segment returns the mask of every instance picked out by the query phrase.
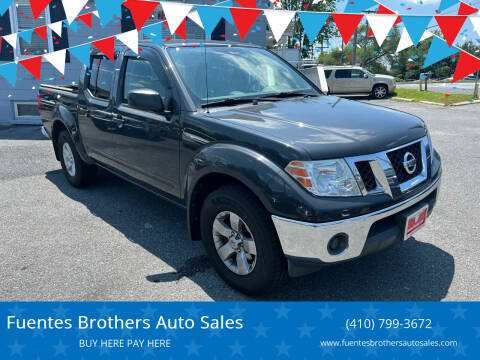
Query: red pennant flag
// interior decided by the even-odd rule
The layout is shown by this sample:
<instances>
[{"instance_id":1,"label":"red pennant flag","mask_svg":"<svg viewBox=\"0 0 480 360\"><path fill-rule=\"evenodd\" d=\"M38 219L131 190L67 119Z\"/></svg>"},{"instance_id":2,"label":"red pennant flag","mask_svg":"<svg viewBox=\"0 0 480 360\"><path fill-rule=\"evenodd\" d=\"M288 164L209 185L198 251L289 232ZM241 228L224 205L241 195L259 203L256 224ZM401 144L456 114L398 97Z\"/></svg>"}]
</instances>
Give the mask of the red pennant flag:
<instances>
[{"instance_id":1,"label":"red pennant flag","mask_svg":"<svg viewBox=\"0 0 480 360\"><path fill-rule=\"evenodd\" d=\"M41 75L42 57L43 56L39 56L35 57L19 61L20 64L28 71L38 80L40 80Z\"/></svg>"},{"instance_id":2,"label":"red pennant flag","mask_svg":"<svg viewBox=\"0 0 480 360\"><path fill-rule=\"evenodd\" d=\"M243 40L258 17L263 10L253 9L229 8L231 13L234 21L239 33L240 38Z\"/></svg>"},{"instance_id":3,"label":"red pennant flag","mask_svg":"<svg viewBox=\"0 0 480 360\"><path fill-rule=\"evenodd\" d=\"M380 4L379 7L378 12L377 10L376 14L391 14L389 15L396 14L396 13L388 8ZM399 15L393 25L394 26L402 22L401 18ZM371 35L369 35L369 36L373 35L373 31L371 31Z\"/></svg>"},{"instance_id":4,"label":"red pennant flag","mask_svg":"<svg viewBox=\"0 0 480 360\"><path fill-rule=\"evenodd\" d=\"M114 45L115 39L113 36L102 40L96 41L92 43L94 46L112 61L114 61Z\"/></svg>"},{"instance_id":5,"label":"red pennant flag","mask_svg":"<svg viewBox=\"0 0 480 360\"><path fill-rule=\"evenodd\" d=\"M358 26L363 17L363 14L333 13L332 16L334 20L341 35L345 45L347 45L354 32Z\"/></svg>"},{"instance_id":6,"label":"red pennant flag","mask_svg":"<svg viewBox=\"0 0 480 360\"><path fill-rule=\"evenodd\" d=\"M467 52L461 51L461 53L458 60L456 69L453 78L452 83L453 83L479 70L480 68L480 59L475 57Z\"/></svg>"},{"instance_id":7,"label":"red pennant flag","mask_svg":"<svg viewBox=\"0 0 480 360\"><path fill-rule=\"evenodd\" d=\"M150 17L156 8L159 4L159 2L138 0L128 0L122 4L129 9L136 27L139 32L145 23Z\"/></svg>"},{"instance_id":8,"label":"red pennant flag","mask_svg":"<svg viewBox=\"0 0 480 360\"><path fill-rule=\"evenodd\" d=\"M47 39L47 27L46 25L38 28L33 29L35 30L33 31L38 35L44 40L46 41Z\"/></svg>"},{"instance_id":9,"label":"red pennant flag","mask_svg":"<svg viewBox=\"0 0 480 360\"><path fill-rule=\"evenodd\" d=\"M460 5L458 11L458 15L470 15L475 13L480 10L478 9L473 7L463 2L460 2Z\"/></svg>"},{"instance_id":10,"label":"red pennant flag","mask_svg":"<svg viewBox=\"0 0 480 360\"><path fill-rule=\"evenodd\" d=\"M463 25L467 18L467 16L445 16L442 15L438 16L434 16L450 48L452 46L455 40Z\"/></svg>"},{"instance_id":11,"label":"red pennant flag","mask_svg":"<svg viewBox=\"0 0 480 360\"><path fill-rule=\"evenodd\" d=\"M29 0L31 9L32 9L32 13L35 20L37 20L37 19L49 4L50 4L51 0Z\"/></svg>"},{"instance_id":12,"label":"red pennant flag","mask_svg":"<svg viewBox=\"0 0 480 360\"><path fill-rule=\"evenodd\" d=\"M92 13L88 13L83 15L82 15L78 17L79 19L89 27L92 28Z\"/></svg>"},{"instance_id":13,"label":"red pennant flag","mask_svg":"<svg viewBox=\"0 0 480 360\"><path fill-rule=\"evenodd\" d=\"M179 26L175 32L178 35L183 39L186 40L186 17Z\"/></svg>"},{"instance_id":14,"label":"red pennant flag","mask_svg":"<svg viewBox=\"0 0 480 360\"><path fill-rule=\"evenodd\" d=\"M245 8L255 8L257 7L256 0L235 0L239 5Z\"/></svg>"}]
</instances>

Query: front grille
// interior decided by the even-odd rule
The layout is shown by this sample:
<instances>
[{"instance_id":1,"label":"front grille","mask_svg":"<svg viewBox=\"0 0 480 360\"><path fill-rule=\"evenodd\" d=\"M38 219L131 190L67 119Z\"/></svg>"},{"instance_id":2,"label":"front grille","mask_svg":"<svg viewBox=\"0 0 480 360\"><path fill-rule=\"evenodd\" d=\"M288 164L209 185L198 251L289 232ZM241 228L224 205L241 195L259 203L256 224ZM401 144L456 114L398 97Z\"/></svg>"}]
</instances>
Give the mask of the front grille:
<instances>
[{"instance_id":1,"label":"front grille","mask_svg":"<svg viewBox=\"0 0 480 360\"><path fill-rule=\"evenodd\" d=\"M373 190L377 187L375 178L372 170L370 165L368 161L360 161L355 163L361 178L367 191L371 191Z\"/></svg>"},{"instance_id":2,"label":"front grille","mask_svg":"<svg viewBox=\"0 0 480 360\"><path fill-rule=\"evenodd\" d=\"M399 183L403 183L412 179L417 176L422 172L423 168L421 148L421 142L417 142L403 148L387 153L387 155L394 169ZM417 164L415 171L411 174L407 173L405 169L403 164L404 158L406 152L410 152L416 158Z\"/></svg>"}]
</instances>

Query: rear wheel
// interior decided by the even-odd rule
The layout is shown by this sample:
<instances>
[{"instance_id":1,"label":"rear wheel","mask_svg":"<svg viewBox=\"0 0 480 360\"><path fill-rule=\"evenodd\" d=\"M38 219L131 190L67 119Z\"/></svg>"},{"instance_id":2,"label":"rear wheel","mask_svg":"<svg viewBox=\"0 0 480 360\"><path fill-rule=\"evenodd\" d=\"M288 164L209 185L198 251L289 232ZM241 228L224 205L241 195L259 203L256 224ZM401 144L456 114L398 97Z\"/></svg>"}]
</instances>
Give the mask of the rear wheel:
<instances>
[{"instance_id":1,"label":"rear wheel","mask_svg":"<svg viewBox=\"0 0 480 360\"><path fill-rule=\"evenodd\" d=\"M376 85L373 89L372 93L375 98L378 99L382 99L386 97L388 93L388 89L387 86L383 85Z\"/></svg>"},{"instance_id":2,"label":"rear wheel","mask_svg":"<svg viewBox=\"0 0 480 360\"><path fill-rule=\"evenodd\" d=\"M70 184L76 187L83 187L92 183L96 179L97 169L96 165L90 165L84 162L80 157L70 136L66 131L63 131L59 134L57 144L58 148L57 149L64 174Z\"/></svg>"},{"instance_id":3,"label":"rear wheel","mask_svg":"<svg viewBox=\"0 0 480 360\"><path fill-rule=\"evenodd\" d=\"M220 276L233 287L245 293L252 295L269 292L287 279L287 265L274 228L269 215L255 196L242 186L236 185L228 185L217 190L208 196L203 205L201 215L201 225L202 239L207 253Z\"/></svg>"}]
</instances>

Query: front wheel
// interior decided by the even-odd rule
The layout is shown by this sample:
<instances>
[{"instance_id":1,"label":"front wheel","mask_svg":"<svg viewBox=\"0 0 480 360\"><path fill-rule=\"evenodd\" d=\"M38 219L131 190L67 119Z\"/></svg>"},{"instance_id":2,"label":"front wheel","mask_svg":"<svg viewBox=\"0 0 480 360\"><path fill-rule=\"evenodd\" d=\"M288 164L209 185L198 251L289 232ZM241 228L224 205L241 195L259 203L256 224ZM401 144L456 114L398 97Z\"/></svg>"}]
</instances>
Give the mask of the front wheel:
<instances>
[{"instance_id":1,"label":"front wheel","mask_svg":"<svg viewBox=\"0 0 480 360\"><path fill-rule=\"evenodd\" d=\"M383 85L376 85L373 89L372 93L375 98L378 99L382 99L386 97L388 93L388 89L387 86Z\"/></svg>"},{"instance_id":2,"label":"front wheel","mask_svg":"<svg viewBox=\"0 0 480 360\"><path fill-rule=\"evenodd\" d=\"M256 197L246 189L238 185L229 185L216 190L208 196L203 205L201 216L201 229L203 243L214 267L221 277L233 287L247 294L253 295L269 292L287 279L287 269L286 260L283 253L270 217Z\"/></svg>"}]
</instances>

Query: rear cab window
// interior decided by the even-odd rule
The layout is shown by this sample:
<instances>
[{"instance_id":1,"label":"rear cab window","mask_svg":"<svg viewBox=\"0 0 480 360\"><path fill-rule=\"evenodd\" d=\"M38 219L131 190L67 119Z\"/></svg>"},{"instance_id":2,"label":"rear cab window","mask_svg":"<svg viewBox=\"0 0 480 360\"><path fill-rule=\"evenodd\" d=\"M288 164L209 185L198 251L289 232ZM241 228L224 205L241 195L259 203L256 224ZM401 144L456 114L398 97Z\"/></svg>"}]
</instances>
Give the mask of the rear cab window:
<instances>
[{"instance_id":1,"label":"rear cab window","mask_svg":"<svg viewBox=\"0 0 480 360\"><path fill-rule=\"evenodd\" d=\"M344 69L340 69L342 70L336 70L335 74L335 78L351 78L352 76L352 71L350 70Z\"/></svg>"},{"instance_id":2,"label":"rear cab window","mask_svg":"<svg viewBox=\"0 0 480 360\"><path fill-rule=\"evenodd\" d=\"M114 71L114 62L104 57L100 56L94 56L91 61L90 78L89 82L88 87L92 96L102 99L107 100L109 99L111 91L113 85Z\"/></svg>"}]
</instances>

